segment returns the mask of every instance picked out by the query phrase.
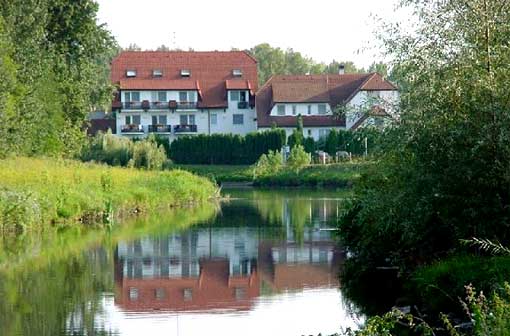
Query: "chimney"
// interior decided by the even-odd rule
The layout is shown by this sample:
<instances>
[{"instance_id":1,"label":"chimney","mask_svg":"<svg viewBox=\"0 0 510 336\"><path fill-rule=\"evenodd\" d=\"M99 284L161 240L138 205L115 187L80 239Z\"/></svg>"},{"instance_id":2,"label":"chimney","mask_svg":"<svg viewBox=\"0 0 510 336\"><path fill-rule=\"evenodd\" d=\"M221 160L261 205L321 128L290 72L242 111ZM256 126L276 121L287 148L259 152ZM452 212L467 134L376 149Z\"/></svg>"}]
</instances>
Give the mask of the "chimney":
<instances>
[{"instance_id":1,"label":"chimney","mask_svg":"<svg viewBox=\"0 0 510 336\"><path fill-rule=\"evenodd\" d=\"M339 63L339 68L338 73L341 74L345 74L345 66L342 62L340 65Z\"/></svg>"}]
</instances>

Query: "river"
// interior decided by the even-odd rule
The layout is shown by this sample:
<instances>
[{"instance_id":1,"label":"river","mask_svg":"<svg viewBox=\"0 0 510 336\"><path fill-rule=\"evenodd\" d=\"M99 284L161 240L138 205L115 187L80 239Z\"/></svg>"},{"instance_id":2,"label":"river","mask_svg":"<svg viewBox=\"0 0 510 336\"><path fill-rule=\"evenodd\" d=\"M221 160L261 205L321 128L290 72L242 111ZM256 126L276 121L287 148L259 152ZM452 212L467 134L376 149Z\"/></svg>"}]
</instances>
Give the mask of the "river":
<instances>
[{"instance_id":1,"label":"river","mask_svg":"<svg viewBox=\"0 0 510 336\"><path fill-rule=\"evenodd\" d=\"M349 327L354 329L364 320L352 312L351 305L343 298L339 276L344 254L335 238L335 224L344 204L346 193L330 191L232 189L223 191L230 199L211 209L178 209L179 215L155 214L148 220L142 219L116 225L123 228L101 236L73 234L64 245L62 235L44 242L29 242L33 250L37 245L37 252L20 258L22 242L15 246L3 246L4 267L0 271L0 335L294 335L328 335Z\"/></svg>"}]
</instances>

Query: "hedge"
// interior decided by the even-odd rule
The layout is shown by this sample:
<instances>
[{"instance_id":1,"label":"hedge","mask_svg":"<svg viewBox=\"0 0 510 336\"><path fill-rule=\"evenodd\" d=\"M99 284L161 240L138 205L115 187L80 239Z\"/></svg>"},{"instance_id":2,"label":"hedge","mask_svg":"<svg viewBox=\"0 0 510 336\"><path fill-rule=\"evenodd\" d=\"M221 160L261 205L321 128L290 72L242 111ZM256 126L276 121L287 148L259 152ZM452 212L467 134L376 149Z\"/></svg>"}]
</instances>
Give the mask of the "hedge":
<instances>
[{"instance_id":1,"label":"hedge","mask_svg":"<svg viewBox=\"0 0 510 336\"><path fill-rule=\"evenodd\" d=\"M286 136L284 130L277 129L260 132L256 132L250 133L243 137L238 135L226 134L201 135L180 137L172 142L170 148L170 157L174 163L181 164L252 164L256 162L261 155L266 153L270 150L280 150L285 144Z\"/></svg>"}]
</instances>

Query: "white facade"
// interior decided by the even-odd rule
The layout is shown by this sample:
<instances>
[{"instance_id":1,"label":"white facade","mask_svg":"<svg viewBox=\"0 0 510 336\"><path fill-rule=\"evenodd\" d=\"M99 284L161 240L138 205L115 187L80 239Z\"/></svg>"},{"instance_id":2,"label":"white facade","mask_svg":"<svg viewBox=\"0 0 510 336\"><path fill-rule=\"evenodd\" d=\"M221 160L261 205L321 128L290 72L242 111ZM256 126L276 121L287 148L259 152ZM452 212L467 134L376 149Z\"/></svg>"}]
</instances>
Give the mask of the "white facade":
<instances>
[{"instance_id":1,"label":"white facade","mask_svg":"<svg viewBox=\"0 0 510 336\"><path fill-rule=\"evenodd\" d=\"M300 114L303 116L311 115L313 116L332 115L333 113L329 104L330 103L276 103L271 110L270 116L296 116Z\"/></svg>"},{"instance_id":2,"label":"white facade","mask_svg":"<svg viewBox=\"0 0 510 336\"><path fill-rule=\"evenodd\" d=\"M250 107L249 102L250 96L248 90L228 90L228 108L210 109L197 108L198 98L198 90L170 90L166 91L134 90L121 90L120 94L122 106L118 112L116 118L117 134L134 138L145 137L151 133L167 136L172 140L181 135L228 133L244 135L250 132L256 131L256 114L255 109ZM176 106L169 108L169 101L175 101Z\"/></svg>"},{"instance_id":3,"label":"white facade","mask_svg":"<svg viewBox=\"0 0 510 336\"><path fill-rule=\"evenodd\" d=\"M346 129L351 129L363 115L370 106L367 105L375 104L374 103L384 108L386 112L393 116L394 113L399 100L399 95L398 91L392 90L383 90L381 91L360 91L349 101L348 106L349 108L346 117Z\"/></svg>"}]
</instances>

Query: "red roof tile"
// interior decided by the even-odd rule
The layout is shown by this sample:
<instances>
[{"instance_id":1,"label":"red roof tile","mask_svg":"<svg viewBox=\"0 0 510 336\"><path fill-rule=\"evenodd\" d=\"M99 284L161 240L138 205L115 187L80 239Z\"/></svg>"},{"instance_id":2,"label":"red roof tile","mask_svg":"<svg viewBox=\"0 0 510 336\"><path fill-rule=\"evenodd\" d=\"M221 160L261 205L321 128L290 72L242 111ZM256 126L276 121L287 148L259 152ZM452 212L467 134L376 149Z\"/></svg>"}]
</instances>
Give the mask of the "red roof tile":
<instances>
[{"instance_id":1,"label":"red roof tile","mask_svg":"<svg viewBox=\"0 0 510 336\"><path fill-rule=\"evenodd\" d=\"M177 80L155 79L125 79L120 81L120 89L125 90L186 90L198 90L197 81L188 79Z\"/></svg>"},{"instance_id":2,"label":"red roof tile","mask_svg":"<svg viewBox=\"0 0 510 336\"><path fill-rule=\"evenodd\" d=\"M361 90L396 90L395 86L376 73L370 74L330 74L326 75L274 76L258 91L256 97L257 119L258 127L269 127L273 124L284 127L295 127L297 123L297 117L291 116L269 116L275 103L307 103L318 102L329 103L333 108L349 101ZM321 126L329 127L338 126L345 126L345 120L331 116L303 116L303 123L304 127Z\"/></svg>"},{"instance_id":3,"label":"red roof tile","mask_svg":"<svg viewBox=\"0 0 510 336\"><path fill-rule=\"evenodd\" d=\"M227 80L237 81L232 74L232 69L239 69L243 72L242 79L249 82L254 93L258 89L257 69L257 61L247 53L241 51L215 52L183 52L145 51L141 52L131 51L124 51L112 61L111 81L122 88L134 89L137 85L142 87L136 89L167 89L163 86L173 86L168 89L179 87L174 81L195 82L200 92L201 101L199 106L206 108L223 107L227 106L226 84ZM183 68L191 71L191 78L181 78L180 72ZM137 70L136 78L126 78L126 70ZM163 71L163 78L154 78L152 73L155 69ZM155 84L155 88L150 86Z\"/></svg>"}]
</instances>

